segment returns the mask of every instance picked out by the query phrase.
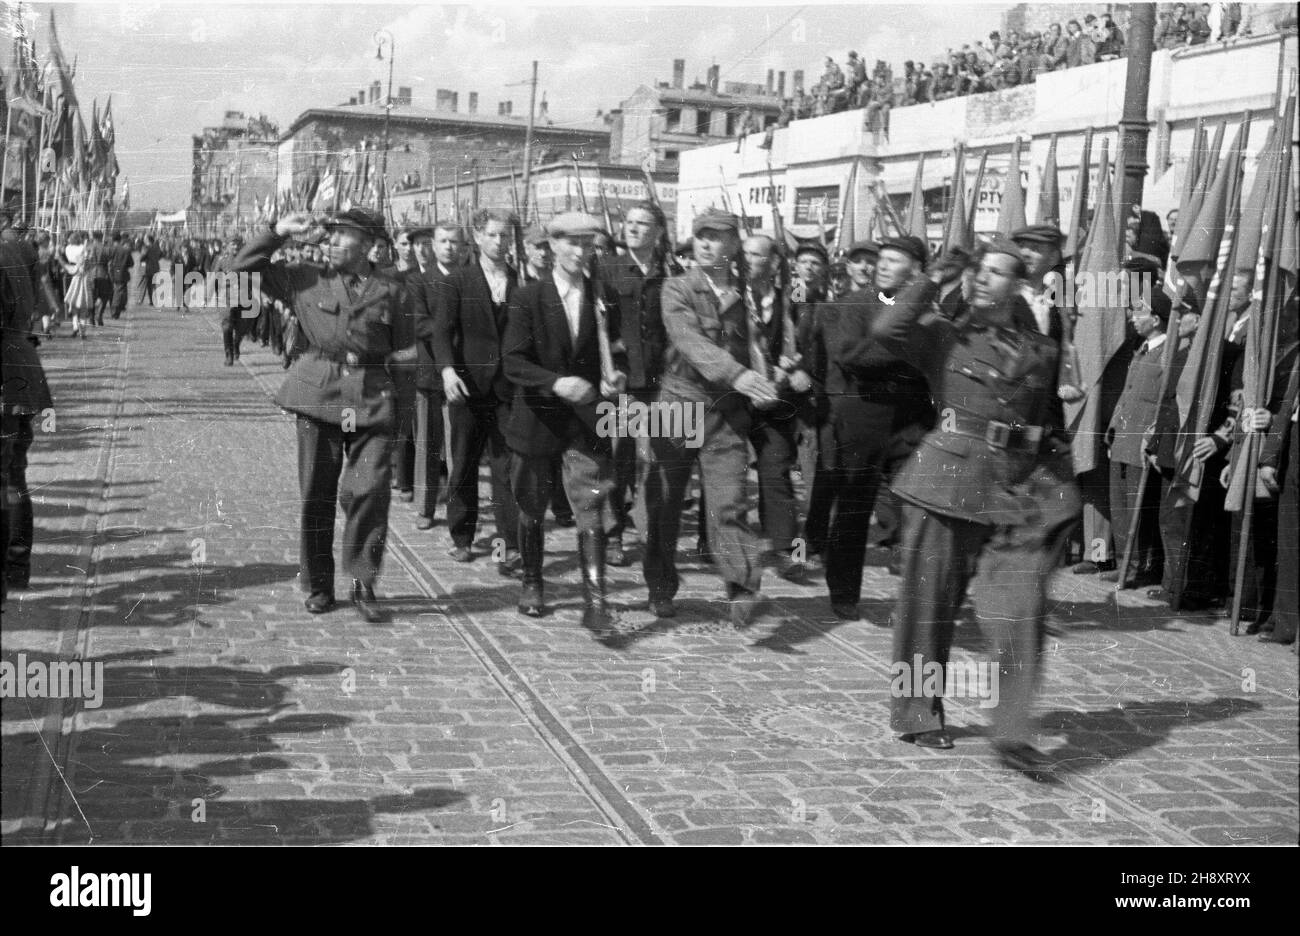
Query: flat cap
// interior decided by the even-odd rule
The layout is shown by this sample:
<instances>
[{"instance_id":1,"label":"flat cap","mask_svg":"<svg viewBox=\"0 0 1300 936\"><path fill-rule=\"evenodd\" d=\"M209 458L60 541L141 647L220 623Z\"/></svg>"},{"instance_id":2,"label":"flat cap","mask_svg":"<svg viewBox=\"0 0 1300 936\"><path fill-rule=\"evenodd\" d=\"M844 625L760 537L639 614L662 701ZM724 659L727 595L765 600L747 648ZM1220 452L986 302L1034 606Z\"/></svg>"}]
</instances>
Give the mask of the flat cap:
<instances>
[{"instance_id":1,"label":"flat cap","mask_svg":"<svg viewBox=\"0 0 1300 936\"><path fill-rule=\"evenodd\" d=\"M523 233L523 239L525 244L529 246L536 246L547 241L548 236L545 230L539 224L534 224L527 227Z\"/></svg>"},{"instance_id":2,"label":"flat cap","mask_svg":"<svg viewBox=\"0 0 1300 936\"><path fill-rule=\"evenodd\" d=\"M415 226L404 229L403 232L407 237L409 242L414 242L417 238L424 237L433 237L435 229L433 226Z\"/></svg>"},{"instance_id":3,"label":"flat cap","mask_svg":"<svg viewBox=\"0 0 1300 936\"><path fill-rule=\"evenodd\" d=\"M880 251L888 248L902 252L912 257L919 262L924 263L929 259L929 252L927 244L919 238L912 235L900 235L883 239L880 244Z\"/></svg>"},{"instance_id":4,"label":"flat cap","mask_svg":"<svg viewBox=\"0 0 1300 936\"><path fill-rule=\"evenodd\" d=\"M713 208L709 208L695 217L692 226L692 234L697 237L703 230L730 231L739 234L740 226L740 219L734 214Z\"/></svg>"},{"instance_id":5,"label":"flat cap","mask_svg":"<svg viewBox=\"0 0 1300 936\"><path fill-rule=\"evenodd\" d=\"M859 253L865 253L874 256L878 256L880 247L876 242L868 240L864 240L853 243L848 250L846 256L850 258Z\"/></svg>"},{"instance_id":6,"label":"flat cap","mask_svg":"<svg viewBox=\"0 0 1300 936\"><path fill-rule=\"evenodd\" d=\"M388 239L388 235L382 219L377 215L369 211L359 208L354 208L331 216L325 221L323 226L327 229L337 227L351 227L374 239Z\"/></svg>"},{"instance_id":7,"label":"flat cap","mask_svg":"<svg viewBox=\"0 0 1300 936\"><path fill-rule=\"evenodd\" d=\"M1065 234L1054 225L1046 224L1035 224L1016 230L1011 235L1011 240L1017 243L1024 241L1046 243L1055 246L1060 246L1065 240Z\"/></svg>"},{"instance_id":8,"label":"flat cap","mask_svg":"<svg viewBox=\"0 0 1300 936\"><path fill-rule=\"evenodd\" d=\"M795 259L806 254L812 253L820 256L823 262L829 263L829 255L825 247L815 241L800 241L794 252Z\"/></svg>"},{"instance_id":9,"label":"flat cap","mask_svg":"<svg viewBox=\"0 0 1300 936\"><path fill-rule=\"evenodd\" d=\"M581 212L564 212L552 218L547 225L547 232L549 237L580 236L593 236L602 230L600 223L594 216Z\"/></svg>"}]
</instances>

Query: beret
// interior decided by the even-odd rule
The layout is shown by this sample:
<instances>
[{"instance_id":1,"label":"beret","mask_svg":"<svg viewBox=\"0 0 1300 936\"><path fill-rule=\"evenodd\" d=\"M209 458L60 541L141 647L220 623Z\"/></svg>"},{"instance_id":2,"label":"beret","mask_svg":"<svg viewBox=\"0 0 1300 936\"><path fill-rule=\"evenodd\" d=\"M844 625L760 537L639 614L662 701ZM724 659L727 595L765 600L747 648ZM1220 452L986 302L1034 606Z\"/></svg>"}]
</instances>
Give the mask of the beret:
<instances>
[{"instance_id":1,"label":"beret","mask_svg":"<svg viewBox=\"0 0 1300 936\"><path fill-rule=\"evenodd\" d=\"M1036 224L1019 229L1012 233L1011 240L1015 242L1026 241L1048 243L1059 247L1065 241L1065 234L1053 225L1045 224Z\"/></svg>"}]
</instances>

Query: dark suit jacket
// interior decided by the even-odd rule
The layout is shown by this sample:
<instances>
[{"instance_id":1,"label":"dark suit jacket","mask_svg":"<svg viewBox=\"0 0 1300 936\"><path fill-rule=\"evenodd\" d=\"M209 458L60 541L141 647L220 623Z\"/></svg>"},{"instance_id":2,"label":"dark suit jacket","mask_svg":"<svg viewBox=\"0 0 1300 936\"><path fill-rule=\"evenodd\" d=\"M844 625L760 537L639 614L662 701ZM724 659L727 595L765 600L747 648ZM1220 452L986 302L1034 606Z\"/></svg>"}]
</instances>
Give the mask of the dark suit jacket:
<instances>
[{"instance_id":1,"label":"dark suit jacket","mask_svg":"<svg viewBox=\"0 0 1300 936\"><path fill-rule=\"evenodd\" d=\"M452 274L443 275L435 262L428 271L422 272L415 266L397 275L408 284L414 309L416 335L432 336L435 326L435 314L438 287L447 281ZM442 390L441 374L435 364L432 342L429 337L423 337L417 342L418 362L414 372L414 382L418 389L431 392L441 398Z\"/></svg>"},{"instance_id":2,"label":"dark suit jacket","mask_svg":"<svg viewBox=\"0 0 1300 936\"><path fill-rule=\"evenodd\" d=\"M629 389L657 389L662 375L664 353L667 342L661 311L661 293L665 279L661 272L653 270L646 276L632 256L617 256L604 261L601 271L606 283L605 293L607 297L617 296L621 325L620 337L626 350L628 383Z\"/></svg>"},{"instance_id":3,"label":"dark suit jacket","mask_svg":"<svg viewBox=\"0 0 1300 936\"><path fill-rule=\"evenodd\" d=\"M564 306L554 282L550 278L525 284L513 293L509 309L509 319L503 348L506 374L518 389L505 430L506 441L513 450L525 455L554 455L580 439L586 449L610 454L610 439L597 436L598 413L595 401L577 406L557 397L551 388L560 377L580 376L599 389L601 366L595 314L595 298L591 278L587 279L576 342L571 336ZM611 337L617 335L617 323L607 307L607 324Z\"/></svg>"},{"instance_id":4,"label":"dark suit jacket","mask_svg":"<svg viewBox=\"0 0 1300 936\"><path fill-rule=\"evenodd\" d=\"M119 243L112 251L108 265L110 279L116 283L126 283L129 279L129 269L134 263L130 246L125 243Z\"/></svg>"},{"instance_id":5,"label":"dark suit jacket","mask_svg":"<svg viewBox=\"0 0 1300 936\"><path fill-rule=\"evenodd\" d=\"M1121 464L1141 467L1145 462L1143 440L1147 432L1154 428L1161 404L1160 387L1163 370L1163 356L1167 349L1164 343L1147 353L1145 340L1134 355L1126 376L1126 383L1109 423L1110 460Z\"/></svg>"},{"instance_id":6,"label":"dark suit jacket","mask_svg":"<svg viewBox=\"0 0 1300 936\"><path fill-rule=\"evenodd\" d=\"M502 367L501 346L508 315L504 307L494 308L490 287L480 265L476 262L469 266L458 269L445 281L434 285L435 298L432 322L424 324L424 333L417 332L417 337L431 342L434 365L439 370L452 366L464 382L471 398L510 402L514 391ZM507 298L518 286L517 272L509 268Z\"/></svg>"}]
</instances>

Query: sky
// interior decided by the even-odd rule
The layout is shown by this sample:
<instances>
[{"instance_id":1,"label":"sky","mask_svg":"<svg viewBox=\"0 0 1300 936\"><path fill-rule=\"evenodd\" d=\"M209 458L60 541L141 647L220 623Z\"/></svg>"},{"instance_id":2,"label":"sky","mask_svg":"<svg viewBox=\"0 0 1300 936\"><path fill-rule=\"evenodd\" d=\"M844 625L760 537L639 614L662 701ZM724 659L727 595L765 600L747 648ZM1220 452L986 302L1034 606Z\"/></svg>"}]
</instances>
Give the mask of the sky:
<instances>
[{"instance_id":1,"label":"sky","mask_svg":"<svg viewBox=\"0 0 1300 936\"><path fill-rule=\"evenodd\" d=\"M995 30L1009 4L827 4L799 6L716 2L693 6L608 4L596 7L486 3L469 6L323 2L306 3L124 2L22 4L22 12L43 63L47 55L49 20L53 13L65 55L77 58L76 89L87 121L92 101L112 95L120 177L129 180L132 207L182 208L189 202L192 136L220 123L226 110L266 114L284 130L307 108L339 104L375 80L387 81L388 62L376 60L375 31L388 29L395 39L394 87L411 86L414 104L433 107L436 87L459 91L462 110L470 91L479 91L480 112L495 113L496 101L513 100L516 115L527 111L530 62L539 61L539 99L544 90L554 123L590 123L598 110L610 111L642 85L670 79L673 58L685 58L687 83L703 79L710 64L720 65L722 81L765 82L767 69L804 71L811 86L828 54L842 64L851 48L873 63L883 57L900 75L904 60L929 59ZM10 41L4 40L0 60L8 67ZM14 0L0 0L12 15Z\"/></svg>"}]
</instances>

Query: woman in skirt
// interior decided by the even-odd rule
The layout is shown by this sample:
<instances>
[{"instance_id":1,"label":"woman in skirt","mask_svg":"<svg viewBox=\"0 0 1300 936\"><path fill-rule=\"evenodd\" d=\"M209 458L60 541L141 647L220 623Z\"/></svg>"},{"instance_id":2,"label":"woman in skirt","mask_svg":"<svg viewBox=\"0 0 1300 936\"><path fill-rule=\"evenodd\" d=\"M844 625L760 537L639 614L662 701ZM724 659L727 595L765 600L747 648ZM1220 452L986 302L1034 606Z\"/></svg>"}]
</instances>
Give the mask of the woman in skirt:
<instances>
[{"instance_id":1,"label":"woman in skirt","mask_svg":"<svg viewBox=\"0 0 1300 936\"><path fill-rule=\"evenodd\" d=\"M65 266L71 277L65 296L65 304L72 321L72 335L84 338L85 334L81 321L83 315L88 317L92 314L94 299L90 269L87 263L86 246L86 235L82 232L75 232L70 238L65 254L67 262Z\"/></svg>"}]
</instances>

